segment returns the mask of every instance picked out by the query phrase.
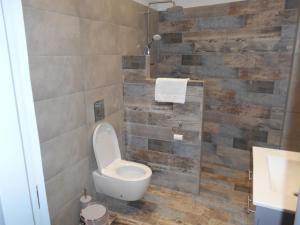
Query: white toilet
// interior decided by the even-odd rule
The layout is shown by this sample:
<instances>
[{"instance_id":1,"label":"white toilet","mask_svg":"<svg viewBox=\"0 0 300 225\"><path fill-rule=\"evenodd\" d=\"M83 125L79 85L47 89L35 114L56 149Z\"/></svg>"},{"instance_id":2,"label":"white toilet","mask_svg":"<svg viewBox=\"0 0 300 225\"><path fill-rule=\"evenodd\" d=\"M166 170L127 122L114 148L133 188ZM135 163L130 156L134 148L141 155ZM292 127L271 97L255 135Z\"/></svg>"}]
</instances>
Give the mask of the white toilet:
<instances>
[{"instance_id":1,"label":"white toilet","mask_svg":"<svg viewBox=\"0 0 300 225\"><path fill-rule=\"evenodd\" d=\"M118 141L114 128L109 123L103 122L95 128L93 136L93 146L98 167L98 170L93 171L93 177L96 189L96 191L110 196L116 198L128 201L135 201L141 199L149 186L152 173L151 169L145 165L133 162L122 160L121 157Z\"/></svg>"}]
</instances>

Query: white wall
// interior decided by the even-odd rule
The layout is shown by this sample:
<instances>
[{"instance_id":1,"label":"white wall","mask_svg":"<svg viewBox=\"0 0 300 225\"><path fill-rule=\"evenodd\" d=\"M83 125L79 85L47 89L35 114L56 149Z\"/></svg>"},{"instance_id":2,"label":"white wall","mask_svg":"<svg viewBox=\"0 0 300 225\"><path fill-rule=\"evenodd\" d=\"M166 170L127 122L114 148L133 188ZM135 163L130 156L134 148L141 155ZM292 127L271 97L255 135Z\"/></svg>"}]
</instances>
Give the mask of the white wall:
<instances>
[{"instance_id":1,"label":"white wall","mask_svg":"<svg viewBox=\"0 0 300 225\"><path fill-rule=\"evenodd\" d=\"M177 6L182 6L185 8L201 6L205 6L210 5L220 4L232 2L245 1L243 0L175 0ZM152 7L157 10L162 11L171 6L170 4L157 4ZM159 0L132 0L142 4L147 5L151 2L157 1Z\"/></svg>"}]
</instances>

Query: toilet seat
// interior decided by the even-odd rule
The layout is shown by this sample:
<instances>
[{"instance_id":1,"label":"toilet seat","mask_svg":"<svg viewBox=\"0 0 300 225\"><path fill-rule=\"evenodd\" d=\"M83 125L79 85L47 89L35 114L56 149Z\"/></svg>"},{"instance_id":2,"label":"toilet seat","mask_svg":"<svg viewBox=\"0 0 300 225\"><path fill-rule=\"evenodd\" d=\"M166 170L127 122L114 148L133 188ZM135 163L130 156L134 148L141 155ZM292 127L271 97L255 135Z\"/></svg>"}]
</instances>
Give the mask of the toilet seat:
<instances>
[{"instance_id":1,"label":"toilet seat","mask_svg":"<svg viewBox=\"0 0 300 225\"><path fill-rule=\"evenodd\" d=\"M116 159L104 169L102 169L101 173L106 176L121 180L128 181L138 181L143 180L148 178L152 175L152 171L149 167L142 164L124 160Z\"/></svg>"}]
</instances>

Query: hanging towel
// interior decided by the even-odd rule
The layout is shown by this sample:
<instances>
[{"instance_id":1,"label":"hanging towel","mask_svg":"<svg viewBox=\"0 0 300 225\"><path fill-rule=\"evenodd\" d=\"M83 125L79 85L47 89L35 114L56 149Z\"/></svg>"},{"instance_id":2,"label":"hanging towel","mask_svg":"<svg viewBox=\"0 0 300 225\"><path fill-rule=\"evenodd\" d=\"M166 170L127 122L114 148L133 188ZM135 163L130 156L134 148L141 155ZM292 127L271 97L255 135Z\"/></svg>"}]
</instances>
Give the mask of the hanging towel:
<instances>
[{"instance_id":1,"label":"hanging towel","mask_svg":"<svg viewBox=\"0 0 300 225\"><path fill-rule=\"evenodd\" d=\"M155 90L155 101L162 102L180 103L183 104L185 103L186 95L187 84L189 79L185 79L167 78L158 78L156 79Z\"/></svg>"}]
</instances>

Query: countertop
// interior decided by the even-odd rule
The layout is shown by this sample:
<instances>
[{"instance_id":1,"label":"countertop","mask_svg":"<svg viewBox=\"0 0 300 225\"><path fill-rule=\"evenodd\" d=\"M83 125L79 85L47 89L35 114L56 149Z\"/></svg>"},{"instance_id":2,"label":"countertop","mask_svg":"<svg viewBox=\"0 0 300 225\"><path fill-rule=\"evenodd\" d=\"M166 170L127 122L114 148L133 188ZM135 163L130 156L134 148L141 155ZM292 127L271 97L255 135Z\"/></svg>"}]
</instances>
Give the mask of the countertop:
<instances>
[{"instance_id":1,"label":"countertop","mask_svg":"<svg viewBox=\"0 0 300 225\"><path fill-rule=\"evenodd\" d=\"M294 193L298 192L300 185L300 153L275 149L271 149L259 147L253 147L253 201L254 205L270 208L275 210L291 212L296 212L297 198Z\"/></svg>"}]
</instances>

